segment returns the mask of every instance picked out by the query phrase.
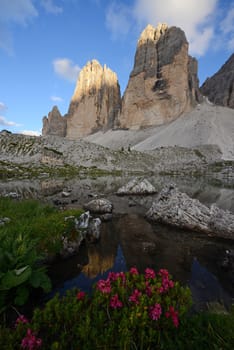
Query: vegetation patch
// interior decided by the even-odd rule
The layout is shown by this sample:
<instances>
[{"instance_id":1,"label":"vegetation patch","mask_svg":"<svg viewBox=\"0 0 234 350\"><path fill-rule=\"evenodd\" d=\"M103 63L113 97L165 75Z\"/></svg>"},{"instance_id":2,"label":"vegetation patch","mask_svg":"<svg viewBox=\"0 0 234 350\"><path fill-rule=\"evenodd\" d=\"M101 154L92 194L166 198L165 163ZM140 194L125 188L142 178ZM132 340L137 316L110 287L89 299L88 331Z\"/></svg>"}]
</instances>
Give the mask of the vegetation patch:
<instances>
[{"instance_id":1,"label":"vegetation patch","mask_svg":"<svg viewBox=\"0 0 234 350\"><path fill-rule=\"evenodd\" d=\"M191 294L188 288L184 288L177 282L173 281L167 270L163 269L156 272L148 267L144 273L140 273L134 266L126 273L121 272L117 273L110 272L106 280L99 280L95 286L91 295L87 295L84 291L74 289L61 298L57 295L47 303L43 309L36 309L31 320L23 315L18 315L15 324L9 328L0 326L0 350L35 349L47 350L96 349L126 349L133 350L138 349L149 350L154 349L181 350L214 349L231 350L234 342L234 313L217 315L210 313L204 313L192 315L188 313L191 303Z\"/></svg>"},{"instance_id":2,"label":"vegetation patch","mask_svg":"<svg viewBox=\"0 0 234 350\"><path fill-rule=\"evenodd\" d=\"M69 220L65 221L65 217L72 215L78 217L81 212L76 210L60 211L52 206L46 205L34 200L15 201L9 198L0 198L0 212L2 218L8 218L4 225L0 226L0 313L4 311L11 305L23 305L27 300L33 288L42 288L46 293L51 288L51 284L46 272L43 261L50 256L54 256L59 253L62 247L62 236L76 239L80 234L74 230L74 223Z\"/></svg>"}]
</instances>

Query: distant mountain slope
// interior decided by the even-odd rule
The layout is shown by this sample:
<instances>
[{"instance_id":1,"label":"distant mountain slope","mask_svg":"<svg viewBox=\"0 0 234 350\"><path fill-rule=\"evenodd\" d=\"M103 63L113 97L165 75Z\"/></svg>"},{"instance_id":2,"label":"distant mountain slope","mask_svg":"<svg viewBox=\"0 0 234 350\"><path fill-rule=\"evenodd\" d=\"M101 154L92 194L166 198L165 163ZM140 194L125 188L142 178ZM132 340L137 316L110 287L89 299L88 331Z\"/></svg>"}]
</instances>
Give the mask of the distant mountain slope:
<instances>
[{"instance_id":1,"label":"distant mountain slope","mask_svg":"<svg viewBox=\"0 0 234 350\"><path fill-rule=\"evenodd\" d=\"M231 109L213 105L206 100L192 111L187 113L170 123L162 126L136 131L127 130L109 131L106 133L98 133L88 136L86 140L106 146L114 149L118 149L122 147L128 148L130 144L132 149L140 151L152 150L156 148L171 146L178 146L190 148L208 144L217 145L223 153L222 158L228 160L234 160L234 111Z\"/></svg>"},{"instance_id":2,"label":"distant mountain slope","mask_svg":"<svg viewBox=\"0 0 234 350\"><path fill-rule=\"evenodd\" d=\"M234 52L230 57L220 69L220 70L211 77L207 79L201 87L201 91L203 95L208 97L210 101L218 105L225 106L232 108L234 108Z\"/></svg>"}]
</instances>

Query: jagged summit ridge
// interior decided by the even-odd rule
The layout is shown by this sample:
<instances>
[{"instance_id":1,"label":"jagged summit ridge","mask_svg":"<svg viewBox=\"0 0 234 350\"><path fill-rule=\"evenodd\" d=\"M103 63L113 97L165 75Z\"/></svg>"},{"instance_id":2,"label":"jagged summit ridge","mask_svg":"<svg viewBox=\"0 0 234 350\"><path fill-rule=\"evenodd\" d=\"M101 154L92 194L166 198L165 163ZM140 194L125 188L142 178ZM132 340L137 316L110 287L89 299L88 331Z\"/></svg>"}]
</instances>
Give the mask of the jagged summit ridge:
<instances>
[{"instance_id":1,"label":"jagged summit ridge","mask_svg":"<svg viewBox=\"0 0 234 350\"><path fill-rule=\"evenodd\" d=\"M141 34L137 45L133 69L130 75L128 85L124 94L122 106L122 113L120 114L116 125L121 128L140 129L140 128L163 124L167 123L175 119L183 113L192 109L200 98L197 75L197 64L196 60L188 55L188 43L184 33L180 28L174 27L169 27L165 24L159 24L155 29L152 25L148 25Z\"/></svg>"},{"instance_id":2,"label":"jagged summit ridge","mask_svg":"<svg viewBox=\"0 0 234 350\"><path fill-rule=\"evenodd\" d=\"M68 112L63 118L55 106L48 116L43 118L43 128L42 135L52 135L64 136L71 139L76 139L90 134L101 129L104 130L112 128L115 120L121 108L121 100L120 89L116 73L105 65L103 66L96 60L92 60L87 63L80 72L72 99L69 106ZM64 126L63 132L61 131L60 124Z\"/></svg>"},{"instance_id":3,"label":"jagged summit ridge","mask_svg":"<svg viewBox=\"0 0 234 350\"><path fill-rule=\"evenodd\" d=\"M220 69L219 71L214 74L211 78L207 78L201 87L202 94L208 97L210 101L218 105L225 106L230 108L234 108L234 52Z\"/></svg>"},{"instance_id":4,"label":"jagged summit ridge","mask_svg":"<svg viewBox=\"0 0 234 350\"><path fill-rule=\"evenodd\" d=\"M169 27L164 23L155 27L148 25L140 35L137 45L133 69L130 75L128 85L121 101L120 89L116 73L106 66L102 67L100 63L96 60L89 61L81 71L70 104L68 112L63 119L65 126L65 137L72 139L80 138L99 131L104 131L114 128L132 129L137 130L141 128L168 123L194 107L201 97L198 86L197 69L197 61L188 55L188 43L184 33L179 27ZM43 119L43 135L52 134L58 134L56 130L56 123L63 123L52 110L50 117Z\"/></svg>"},{"instance_id":5,"label":"jagged summit ridge","mask_svg":"<svg viewBox=\"0 0 234 350\"><path fill-rule=\"evenodd\" d=\"M106 66L102 67L100 63L96 60L92 60L86 64L80 73L73 96L72 97L67 117L67 138L75 138L84 136L99 130L112 128L115 120L120 109L121 103L120 89L116 73Z\"/></svg>"}]
</instances>

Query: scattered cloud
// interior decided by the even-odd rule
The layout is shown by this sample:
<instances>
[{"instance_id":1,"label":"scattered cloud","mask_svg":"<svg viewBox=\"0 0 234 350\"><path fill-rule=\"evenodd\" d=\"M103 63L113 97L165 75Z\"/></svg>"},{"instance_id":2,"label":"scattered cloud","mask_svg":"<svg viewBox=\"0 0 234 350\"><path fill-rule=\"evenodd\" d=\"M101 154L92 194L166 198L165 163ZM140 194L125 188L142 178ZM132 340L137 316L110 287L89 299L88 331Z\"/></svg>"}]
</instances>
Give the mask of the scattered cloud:
<instances>
[{"instance_id":1,"label":"scattered cloud","mask_svg":"<svg viewBox=\"0 0 234 350\"><path fill-rule=\"evenodd\" d=\"M30 21L38 15L38 13L33 3L33 0L0 0L0 48L2 49L10 55L12 55L14 50L13 49L13 39L12 34L10 28L12 24L17 24L22 26L26 26Z\"/></svg>"},{"instance_id":2,"label":"scattered cloud","mask_svg":"<svg viewBox=\"0 0 234 350\"><path fill-rule=\"evenodd\" d=\"M119 2L112 2L107 9L106 14L106 25L108 29L112 32L113 38L117 38L120 35L125 35L128 33L131 26L129 19L131 15L131 9L130 7Z\"/></svg>"},{"instance_id":3,"label":"scattered cloud","mask_svg":"<svg viewBox=\"0 0 234 350\"><path fill-rule=\"evenodd\" d=\"M203 55L207 51L214 33L214 15L218 4L218 0L166 0L162 1L154 0L136 0L134 6L133 13L138 22L143 24L148 23L155 25L159 22L164 22L170 25L178 26L183 29L190 44L190 50L192 54Z\"/></svg>"},{"instance_id":4,"label":"scattered cloud","mask_svg":"<svg viewBox=\"0 0 234 350\"><path fill-rule=\"evenodd\" d=\"M38 131L28 130L24 130L20 132L20 133L24 135L35 136L40 136L41 134L42 133Z\"/></svg>"},{"instance_id":5,"label":"scattered cloud","mask_svg":"<svg viewBox=\"0 0 234 350\"><path fill-rule=\"evenodd\" d=\"M164 0L163 2L160 0L134 0L132 6L113 1L109 6L106 12L106 25L107 27L115 38L124 34L127 34L137 22L139 28L143 29L143 27L150 23L155 26L159 23L166 23L171 26L174 25L179 27L184 30L187 38L190 44L190 51L191 53L199 56L204 55L210 46L215 33L215 20L216 12L220 0ZM229 15L226 22L227 29L231 27L232 15Z\"/></svg>"},{"instance_id":6,"label":"scattered cloud","mask_svg":"<svg viewBox=\"0 0 234 350\"><path fill-rule=\"evenodd\" d=\"M219 28L221 33L220 38L220 43L222 42L230 52L234 50L234 1L232 1L229 5L225 12L223 10L223 18L221 22L220 21L220 26Z\"/></svg>"},{"instance_id":7,"label":"scattered cloud","mask_svg":"<svg viewBox=\"0 0 234 350\"><path fill-rule=\"evenodd\" d=\"M54 102L64 102L63 98L62 98L58 96L51 96L50 99Z\"/></svg>"},{"instance_id":8,"label":"scattered cloud","mask_svg":"<svg viewBox=\"0 0 234 350\"><path fill-rule=\"evenodd\" d=\"M21 126L21 124L16 123L12 121L8 121L5 117L1 116L0 117L0 125L11 127L14 127Z\"/></svg>"},{"instance_id":9,"label":"scattered cloud","mask_svg":"<svg viewBox=\"0 0 234 350\"><path fill-rule=\"evenodd\" d=\"M227 14L225 18L221 21L220 26L221 31L226 34L233 32L234 32L234 8L232 8Z\"/></svg>"},{"instance_id":10,"label":"scattered cloud","mask_svg":"<svg viewBox=\"0 0 234 350\"><path fill-rule=\"evenodd\" d=\"M55 15L59 14L63 12L63 8L56 5L55 5L53 0L41 0L41 4L47 13L55 14Z\"/></svg>"},{"instance_id":11,"label":"scattered cloud","mask_svg":"<svg viewBox=\"0 0 234 350\"><path fill-rule=\"evenodd\" d=\"M7 108L7 106L2 102L0 102L0 111L2 112L6 110Z\"/></svg>"},{"instance_id":12,"label":"scattered cloud","mask_svg":"<svg viewBox=\"0 0 234 350\"><path fill-rule=\"evenodd\" d=\"M74 64L70 59L66 58L58 58L60 59L56 59L53 61L53 65L55 73L66 80L73 82L76 82L78 75L80 71L80 67L79 66Z\"/></svg>"}]
</instances>

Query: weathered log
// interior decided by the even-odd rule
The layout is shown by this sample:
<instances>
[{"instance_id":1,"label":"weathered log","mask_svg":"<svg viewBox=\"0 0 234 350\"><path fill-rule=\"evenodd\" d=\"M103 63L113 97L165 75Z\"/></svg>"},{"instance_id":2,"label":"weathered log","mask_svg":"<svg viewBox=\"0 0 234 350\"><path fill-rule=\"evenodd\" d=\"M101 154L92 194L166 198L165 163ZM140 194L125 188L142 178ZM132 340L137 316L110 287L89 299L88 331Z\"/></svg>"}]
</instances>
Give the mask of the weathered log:
<instances>
[{"instance_id":1,"label":"weathered log","mask_svg":"<svg viewBox=\"0 0 234 350\"><path fill-rule=\"evenodd\" d=\"M146 217L150 220L175 226L181 228L201 232L223 238L234 239L234 215L227 211L221 209L214 205L209 208L197 200L191 198L186 194L179 191L175 185L166 185L157 196L151 207L146 214Z\"/></svg>"}]
</instances>

